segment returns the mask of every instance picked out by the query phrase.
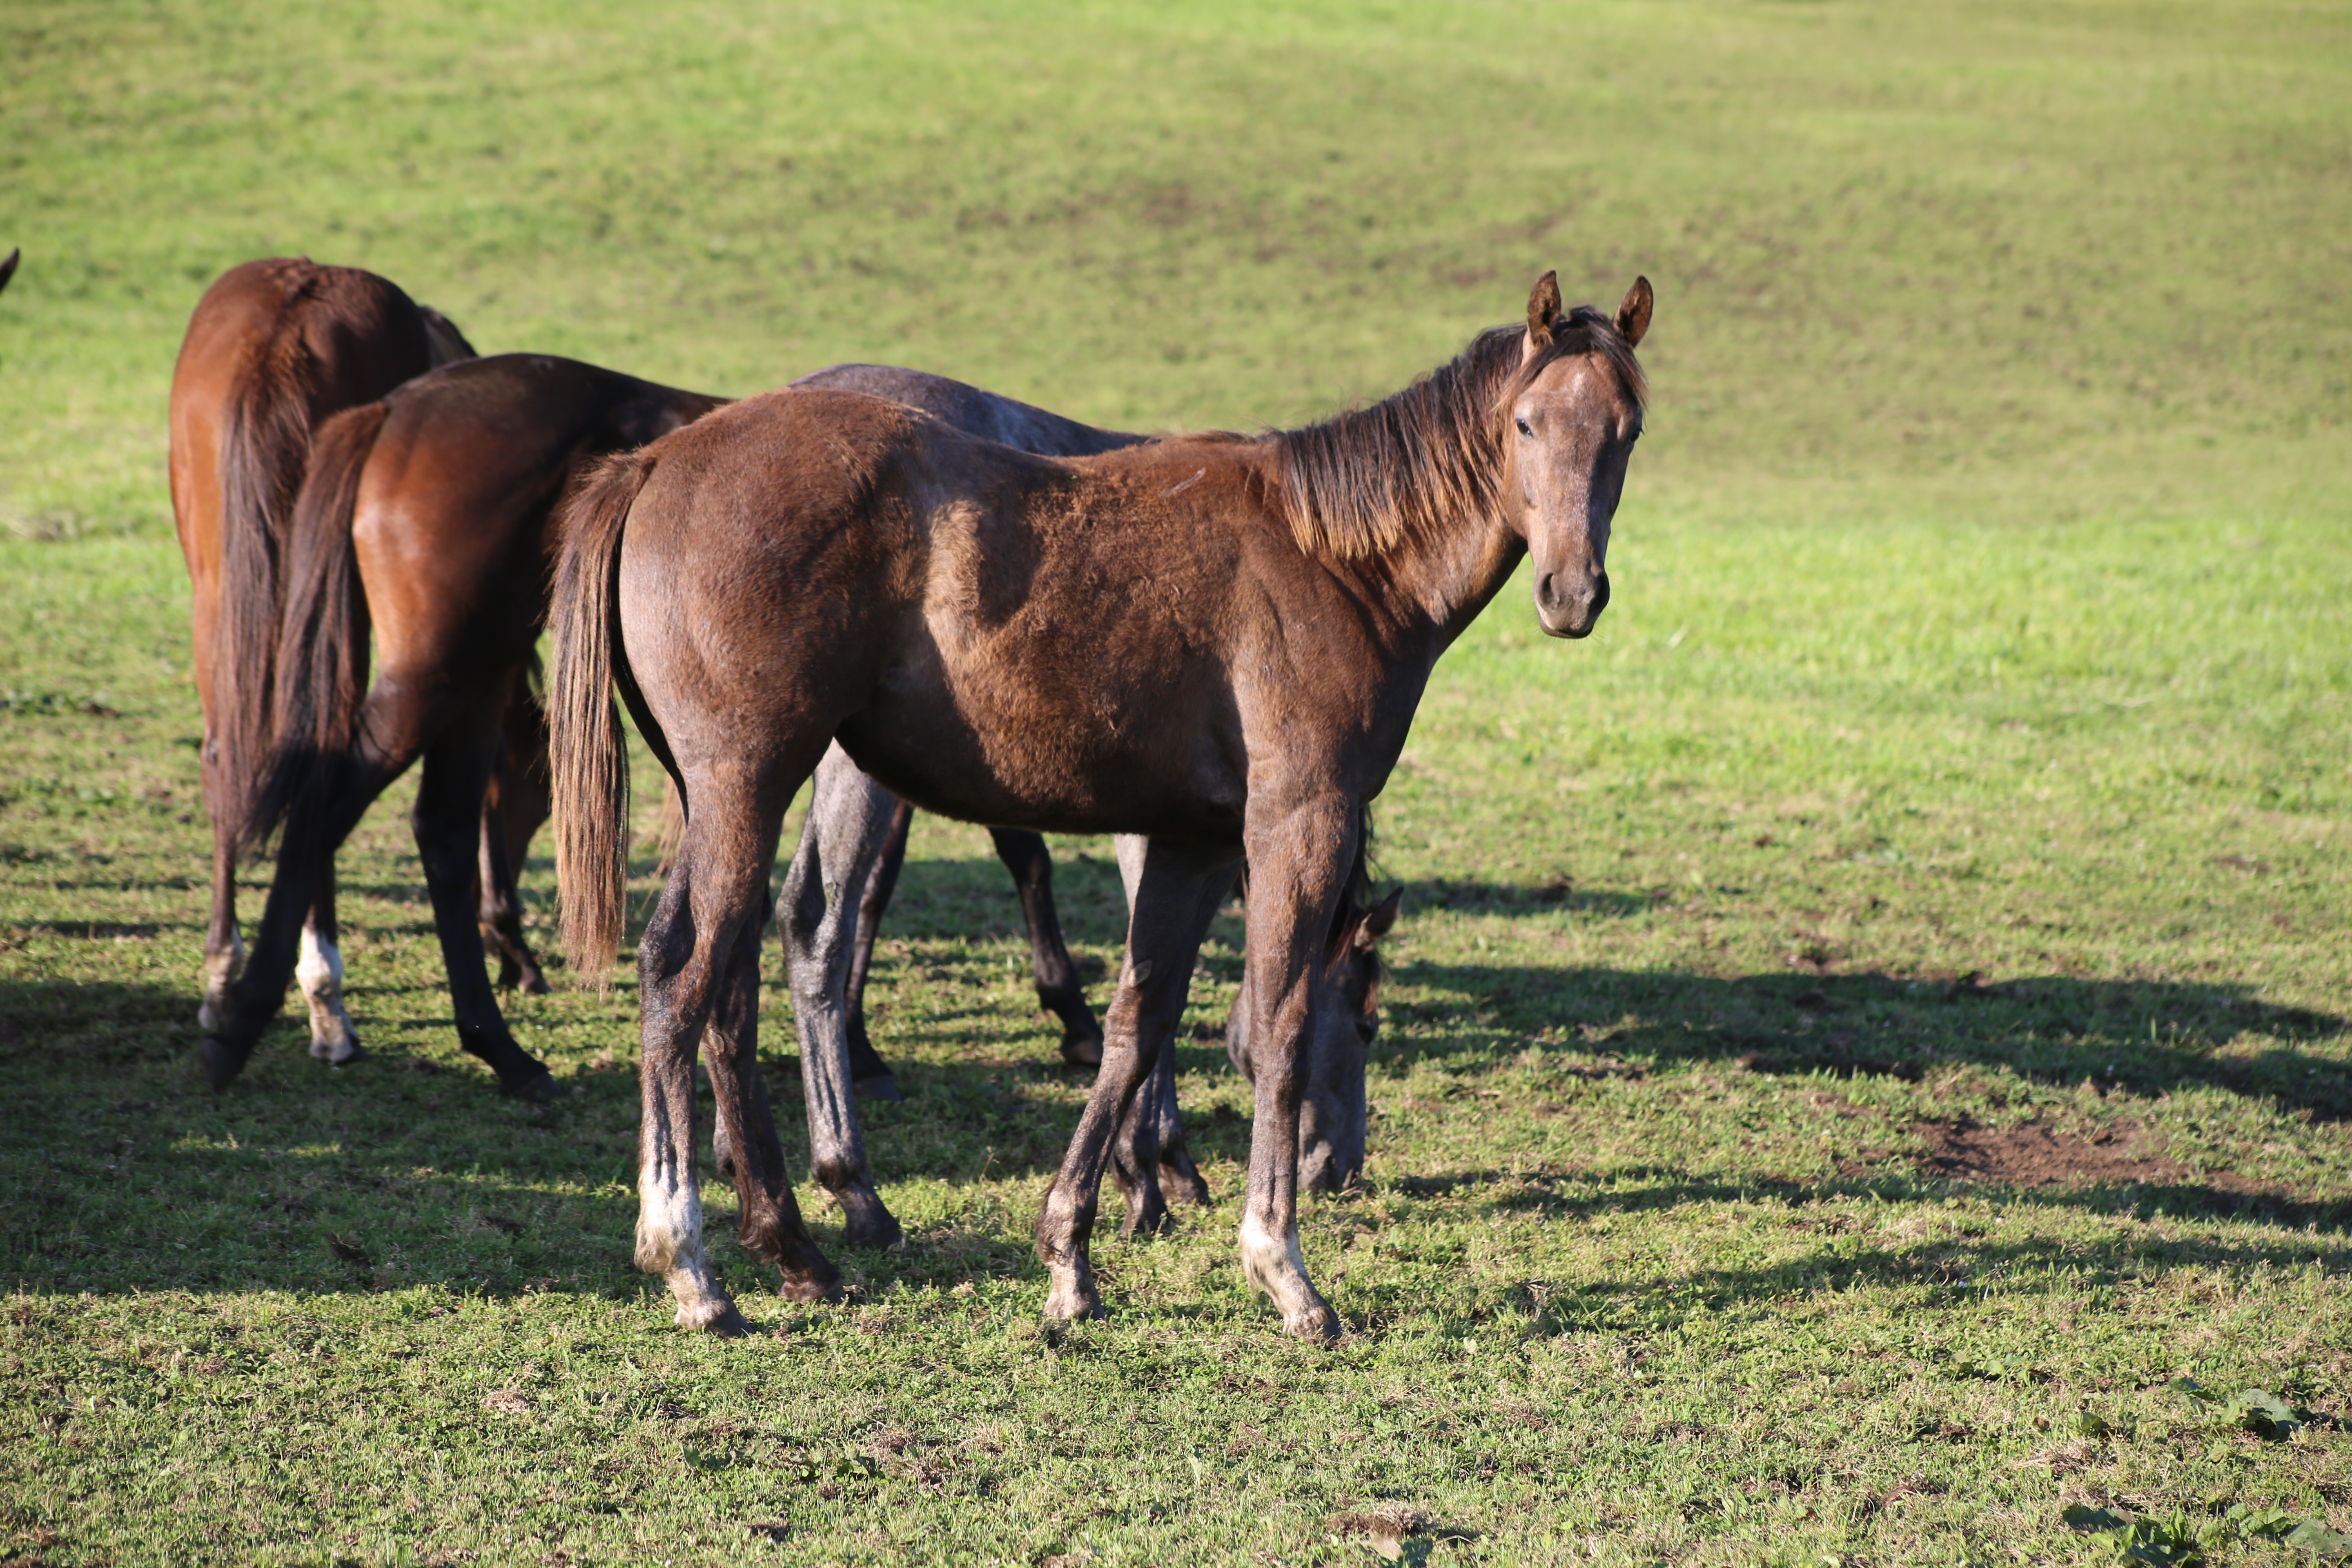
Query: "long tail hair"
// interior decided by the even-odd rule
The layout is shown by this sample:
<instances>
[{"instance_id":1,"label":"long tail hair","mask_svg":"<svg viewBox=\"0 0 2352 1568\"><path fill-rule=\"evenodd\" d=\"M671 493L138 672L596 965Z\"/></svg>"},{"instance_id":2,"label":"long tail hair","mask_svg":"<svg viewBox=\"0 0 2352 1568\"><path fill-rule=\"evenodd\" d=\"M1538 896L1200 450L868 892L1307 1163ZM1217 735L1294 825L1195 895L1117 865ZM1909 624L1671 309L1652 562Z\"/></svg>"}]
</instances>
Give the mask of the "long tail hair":
<instances>
[{"instance_id":1,"label":"long tail hair","mask_svg":"<svg viewBox=\"0 0 2352 1568\"><path fill-rule=\"evenodd\" d=\"M359 579L352 529L362 475L390 411L381 401L343 411L320 427L285 541L285 596L275 662L269 765L242 827L244 848L257 849L277 827L325 796L356 739L354 728L366 687L370 616Z\"/></svg>"},{"instance_id":2,"label":"long tail hair","mask_svg":"<svg viewBox=\"0 0 2352 1568\"><path fill-rule=\"evenodd\" d=\"M221 795L215 810L225 811L233 841L251 847L263 835L252 826L269 761L276 657L282 603L281 566L295 500L304 474L311 437L310 384L315 367L299 332L287 330L255 346L227 403L220 455L222 501L219 588L213 641L211 709Z\"/></svg>"},{"instance_id":3,"label":"long tail hair","mask_svg":"<svg viewBox=\"0 0 2352 1568\"><path fill-rule=\"evenodd\" d=\"M556 571L551 613L554 671L548 703L562 942L572 968L586 981L605 984L625 930L629 784L626 752L613 694L615 679L625 679L616 612L618 558L630 508L653 468L653 459L640 451L611 457L593 468L565 506L558 529L563 542Z\"/></svg>"}]
</instances>

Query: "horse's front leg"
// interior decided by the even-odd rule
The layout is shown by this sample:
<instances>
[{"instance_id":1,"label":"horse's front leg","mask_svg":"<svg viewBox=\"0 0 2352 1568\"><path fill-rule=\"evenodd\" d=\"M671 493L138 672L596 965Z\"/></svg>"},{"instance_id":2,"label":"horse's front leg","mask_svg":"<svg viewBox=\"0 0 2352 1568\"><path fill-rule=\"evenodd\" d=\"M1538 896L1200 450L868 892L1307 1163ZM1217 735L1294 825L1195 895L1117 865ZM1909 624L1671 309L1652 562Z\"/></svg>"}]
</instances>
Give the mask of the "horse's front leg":
<instances>
[{"instance_id":1,"label":"horse's front leg","mask_svg":"<svg viewBox=\"0 0 2352 1568\"><path fill-rule=\"evenodd\" d=\"M1036 1248L1052 1281L1045 1310L1049 1318L1098 1317L1103 1310L1088 1253L1101 1183L1123 1124L1128 1123L1181 1015L1198 946L1233 875L1235 858L1231 853L1153 841L1140 858L1125 961L1108 1015L1103 1062L1075 1135L1045 1200L1036 1231ZM1157 1182L1156 1146L1138 1158L1128 1193L1130 1228L1154 1229L1165 1214ZM1154 1145L1158 1122L1147 1118Z\"/></svg>"},{"instance_id":2,"label":"horse's front leg","mask_svg":"<svg viewBox=\"0 0 2352 1568\"><path fill-rule=\"evenodd\" d=\"M522 906L519 882L531 837L551 815L548 735L544 713L520 681L503 719L501 748L484 800L480 834L478 922L487 952L499 957L499 972L495 984L500 991L519 986L528 994L546 994L550 987L522 933Z\"/></svg>"},{"instance_id":3,"label":"horse's front leg","mask_svg":"<svg viewBox=\"0 0 2352 1568\"><path fill-rule=\"evenodd\" d=\"M1247 837L1250 867L1244 985L1250 988L1250 1059L1254 1068L1255 1106L1250 1168L1239 1239L1244 1274L1273 1299L1289 1332L1307 1339L1336 1339L1340 1322L1308 1279L1299 1243L1297 1218L1301 1103L1307 1083L1324 942L1343 889L1357 831L1356 814L1344 799L1318 799L1276 811L1252 803Z\"/></svg>"},{"instance_id":4,"label":"horse's front leg","mask_svg":"<svg viewBox=\"0 0 2352 1568\"><path fill-rule=\"evenodd\" d=\"M779 914L800 1042L814 1175L844 1208L847 1245L887 1248L902 1240L902 1231L874 1187L855 1102L855 1079L848 1037L846 993L863 892L892 830L898 798L858 769L836 745L818 766L808 820L787 878Z\"/></svg>"}]
</instances>

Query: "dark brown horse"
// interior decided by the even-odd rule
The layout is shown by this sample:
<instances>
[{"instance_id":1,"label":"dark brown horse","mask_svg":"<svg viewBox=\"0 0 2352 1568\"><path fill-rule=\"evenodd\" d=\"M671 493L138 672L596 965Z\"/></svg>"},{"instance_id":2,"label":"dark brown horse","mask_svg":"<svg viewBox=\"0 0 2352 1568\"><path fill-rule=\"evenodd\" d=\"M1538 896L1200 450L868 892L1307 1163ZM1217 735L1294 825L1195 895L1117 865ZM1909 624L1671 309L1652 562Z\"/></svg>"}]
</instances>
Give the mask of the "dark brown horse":
<instances>
[{"instance_id":1,"label":"dark brown horse","mask_svg":"<svg viewBox=\"0 0 2352 1568\"><path fill-rule=\"evenodd\" d=\"M738 404L601 469L569 507L556 589L556 666L551 697L564 932L574 964L592 977L606 969L621 930L626 774L610 695L616 686L680 785L688 820L640 952L644 1053L638 1265L667 1277L683 1325L737 1329L741 1320L705 1259L695 1159L693 1062L701 1042L734 1161L743 1241L783 1268L788 1294L824 1295L838 1279L799 1218L756 1070L757 936L783 809L836 738L858 766L921 808L1015 827L1148 836L1101 1071L1037 1226L1055 1318L1101 1311L1088 1249L1102 1175L1181 1014L1200 939L1245 857L1249 1010L1256 1111L1240 1245L1246 1275L1273 1297L1290 1332L1327 1338L1339 1324L1307 1277L1296 1226L1299 1113L1329 938L1360 850L1363 805L1385 784L1434 661L1530 554L1538 622L1554 636L1587 636L1607 602L1607 534L1643 415L1636 344L1651 318L1651 288L1640 279L1612 316L1583 306L1564 315L1550 274L1532 292L1525 325L1482 333L1460 357L1384 402L1298 431L1166 439L1089 458L1048 460L983 441L898 404L824 389L790 389Z\"/></svg>"},{"instance_id":2,"label":"dark brown horse","mask_svg":"<svg viewBox=\"0 0 2352 1568\"><path fill-rule=\"evenodd\" d=\"M194 668L205 723L201 774L215 839L211 910L205 946L203 1026L214 1027L245 952L236 921L234 875L239 847L252 838L252 814L267 763L287 535L315 429L340 410L373 401L433 364L472 356L457 331L385 279L360 269L319 266L304 258L268 258L236 267L210 286L194 310L175 369L170 405L170 478L176 524L193 588ZM357 1045L341 999L331 869L306 895L302 983L312 1017L312 1054L331 1061L349 1060Z\"/></svg>"},{"instance_id":3,"label":"dark brown horse","mask_svg":"<svg viewBox=\"0 0 2352 1568\"><path fill-rule=\"evenodd\" d=\"M551 356L516 354L456 363L336 416L320 429L293 513L269 771L246 817L247 839L279 830L274 880L249 962L226 995L202 1052L215 1088L234 1079L279 1004L295 963L298 926L338 847L379 793L420 757L425 768L412 815L463 1047L490 1065L505 1092L536 1099L556 1091L545 1067L513 1040L488 983L478 906L483 861L520 851L509 833L484 835L486 794L512 727L519 766L509 794L528 797L532 721L509 722L545 614L548 519L583 462L654 439L722 401ZM523 839L537 823L530 800L514 800Z\"/></svg>"},{"instance_id":4,"label":"dark brown horse","mask_svg":"<svg viewBox=\"0 0 2352 1568\"><path fill-rule=\"evenodd\" d=\"M780 916L800 1042L814 1178L843 1207L847 1245L887 1247L902 1234L873 1183L849 1089L896 1098L895 1081L862 1029L862 991L877 930L904 855L912 807L866 775L835 745L817 769L803 834L786 876ZM1362 1168L1365 1058L1377 1022L1379 961L1374 944L1395 917L1396 900L1374 907L1361 874L1332 939L1333 1005L1319 1015L1315 1072L1302 1142L1302 1179L1336 1188ZM850 363L808 374L793 387L867 392L923 411L973 435L1040 456L1086 456L1132 446L1145 437L1086 426L1012 399L925 372ZM1100 1062L1101 1033L1083 998L1051 899L1051 859L1042 838L1031 832L993 828L994 848L1013 875L1031 938L1033 973L1042 1005L1064 1021L1063 1058L1079 1066ZM1130 1194L1127 1228L1153 1232L1167 1221L1162 1190L1200 1204L1210 1194L1189 1152L1169 1052L1124 1130L1112 1169ZM1118 851L1130 895L1144 841L1121 837ZM1246 1061L1245 1022L1232 1032L1229 1047L1237 1062ZM714 1132L722 1172L734 1174L724 1127ZM1140 1183L1138 1162L1156 1163L1157 1184Z\"/></svg>"}]
</instances>

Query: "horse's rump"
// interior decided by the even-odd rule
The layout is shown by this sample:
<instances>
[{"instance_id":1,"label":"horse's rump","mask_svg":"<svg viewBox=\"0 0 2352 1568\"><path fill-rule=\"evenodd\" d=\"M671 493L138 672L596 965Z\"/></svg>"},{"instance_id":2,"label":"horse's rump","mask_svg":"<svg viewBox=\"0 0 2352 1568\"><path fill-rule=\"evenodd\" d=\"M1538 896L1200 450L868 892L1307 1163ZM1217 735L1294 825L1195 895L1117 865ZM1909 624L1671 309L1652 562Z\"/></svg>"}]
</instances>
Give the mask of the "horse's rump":
<instances>
[{"instance_id":1,"label":"horse's rump","mask_svg":"<svg viewBox=\"0 0 2352 1568\"><path fill-rule=\"evenodd\" d=\"M174 380L175 432L191 415L180 405L189 399L216 398L218 507L210 541L187 537L192 572L202 572L207 542L217 562L208 710L223 789L215 807L229 817L215 826L249 847L260 835L254 826L270 750L275 662L283 606L282 573L289 530L316 424L341 409L372 401L429 366L433 355L422 311L396 285L365 271L278 259L249 263L223 276L199 302ZM185 507L205 508L208 496L175 497ZM183 517L183 528L203 531L200 520Z\"/></svg>"}]
</instances>

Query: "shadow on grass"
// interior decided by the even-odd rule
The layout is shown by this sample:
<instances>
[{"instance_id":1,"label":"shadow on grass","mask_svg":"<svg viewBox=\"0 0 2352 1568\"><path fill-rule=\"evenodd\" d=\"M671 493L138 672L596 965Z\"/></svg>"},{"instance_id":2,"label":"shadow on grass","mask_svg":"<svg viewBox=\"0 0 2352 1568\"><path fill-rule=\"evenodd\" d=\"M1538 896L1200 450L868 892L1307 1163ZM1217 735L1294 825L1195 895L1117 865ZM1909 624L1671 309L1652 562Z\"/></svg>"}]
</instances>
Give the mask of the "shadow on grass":
<instances>
[{"instance_id":1,"label":"shadow on grass","mask_svg":"<svg viewBox=\"0 0 2352 1568\"><path fill-rule=\"evenodd\" d=\"M1525 1316L1533 1333L1655 1331L1678 1328L1695 1313L1779 1315L1796 1301L1859 1289L1910 1290L1929 1301L1965 1306L2015 1281L2062 1278L2069 1294L2129 1286L2180 1267L2291 1272L2316 1266L2335 1274L2352 1267L2352 1245L2339 1234L2289 1233L2171 1240L2134 1227L2092 1242L2054 1236L2010 1240L1979 1234L1903 1238L1881 1233L1825 1241L1783 1261L1736 1268L1702 1268L1643 1277L1602 1276L1557 1280L1529 1279L1506 1289L1461 1294L1460 1310L1473 1322L1508 1310ZM1349 1304L1364 1328L1376 1333L1387 1322L1425 1316L1433 1284L1408 1279L1357 1286ZM1965 1380L2048 1381L2052 1372L2006 1357L1994 1366L1934 1353L1947 1375ZM2019 1203L2048 1202L2037 1194ZM1689 1196L1709 1195L1703 1184Z\"/></svg>"},{"instance_id":2,"label":"shadow on grass","mask_svg":"<svg viewBox=\"0 0 2352 1568\"><path fill-rule=\"evenodd\" d=\"M637 1098L631 1072L580 1072L572 1097L539 1108L501 1101L472 1062L407 1049L412 1036L444 1034L438 1020L360 1020L377 1054L356 1068L333 1074L309 1061L290 1017L268 1037L246 1079L224 1097L204 1091L191 1068L194 995L184 985L0 980L0 1094L36 1110L0 1128L0 1276L43 1289L371 1289L423 1282L496 1293L559 1287L635 1299L646 1287L627 1265ZM1878 974L1713 976L1595 969L1551 971L1413 962L1396 979L1433 1000L1391 1005L1391 1021L1437 1024L1431 1036L1383 1033L1381 1062L1423 1057L1469 1068L1513 1058L1534 1036L1565 1055L1605 1053L1604 1071L1637 1074L1717 1061L1759 1073L1924 1078L1959 1063L2141 1098L2201 1084L2318 1120L2352 1117L2352 1086L2342 1060L2305 1048L2352 1029L2341 1016L2267 1006L2241 986L2044 977L1993 985ZM1031 1024L992 1060L902 1064L907 1103L863 1108L875 1167L884 1184L923 1177L967 1186L983 1175L1041 1184L1059 1159L1075 1115L1046 1030ZM1569 1216L1761 1196L1794 1205L1854 1191L1910 1197L1948 1187L1927 1180L1701 1179L1664 1167L1643 1173L1464 1173L1415 1191ZM2197 1243L2197 1258L2341 1264L2347 1205L2171 1181L2015 1194L2015 1202L2094 1210L2242 1215L2305 1232L2271 1244ZM910 867L922 915L887 935L970 937L976 909L995 904L1018 931L1010 883L990 860ZM1727 1296L1782 1294L1813 1279L1920 1279L1916 1249L1881 1248L1755 1273L1691 1276L1685 1288ZM1107 859L1064 861L1066 920L1080 942L1118 941L1117 871ZM1026 1253L975 1234L936 1244L924 1257L867 1260L877 1279L964 1268L1025 1274ZM1236 1079L1189 1110L1194 1147L1206 1158L1246 1159L1248 1098ZM770 1011L764 1057L792 1169L805 1163L789 1018ZM1990 1244L1946 1254L1945 1284L2039 1257ZM1179 1068L1212 1078L1227 1070L1217 1040L1180 1038ZM942 1026L1002 1015L977 998L932 1013ZM829 1247L838 1232L812 1213Z\"/></svg>"},{"instance_id":3,"label":"shadow on grass","mask_svg":"<svg viewBox=\"0 0 2352 1568\"><path fill-rule=\"evenodd\" d=\"M1968 978L1921 980L1879 973L1716 976L1586 968L1552 971L1411 963L1393 972L1400 984L1461 999L1391 1009L1401 1015L1458 1025L1460 1013L1476 1014L1491 1028L1396 1044L1385 1037L1379 1055L1476 1056L1519 1048L1532 1036L1574 1050L1577 1031L1594 1036L1610 1054L1656 1069L1687 1062L1734 1061L1756 1072L1893 1077L1915 1081L1951 1063L2004 1068L2037 1083L2074 1085L2090 1079L2105 1092L2149 1099L2194 1084L2274 1100L2283 1110L2332 1121L2352 1118L2352 1064L2296 1047L2352 1035L2352 1019L2266 1005L2243 985L2037 977L1983 987Z\"/></svg>"}]
</instances>

